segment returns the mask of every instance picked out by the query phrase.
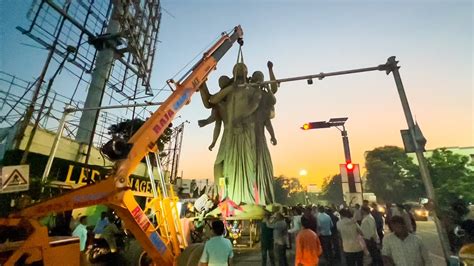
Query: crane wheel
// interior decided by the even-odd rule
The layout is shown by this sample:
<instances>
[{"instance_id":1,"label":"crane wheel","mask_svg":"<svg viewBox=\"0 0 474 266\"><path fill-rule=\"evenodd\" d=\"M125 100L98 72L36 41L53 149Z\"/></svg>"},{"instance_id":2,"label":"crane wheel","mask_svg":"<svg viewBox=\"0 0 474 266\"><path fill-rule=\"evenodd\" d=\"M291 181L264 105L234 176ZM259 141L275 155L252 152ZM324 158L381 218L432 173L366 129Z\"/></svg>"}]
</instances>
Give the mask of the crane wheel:
<instances>
[{"instance_id":1,"label":"crane wheel","mask_svg":"<svg viewBox=\"0 0 474 266\"><path fill-rule=\"evenodd\" d=\"M125 261L124 265L131 266L145 266L152 265L152 261L149 258L146 253L141 246L139 242L135 239L134 239L129 242L129 243L128 247L124 250L123 257Z\"/></svg>"},{"instance_id":2,"label":"crane wheel","mask_svg":"<svg viewBox=\"0 0 474 266\"><path fill-rule=\"evenodd\" d=\"M204 243L196 243L188 246L180 255L178 259L178 266L194 266L199 264L199 261L201 256L204 249Z\"/></svg>"}]
</instances>

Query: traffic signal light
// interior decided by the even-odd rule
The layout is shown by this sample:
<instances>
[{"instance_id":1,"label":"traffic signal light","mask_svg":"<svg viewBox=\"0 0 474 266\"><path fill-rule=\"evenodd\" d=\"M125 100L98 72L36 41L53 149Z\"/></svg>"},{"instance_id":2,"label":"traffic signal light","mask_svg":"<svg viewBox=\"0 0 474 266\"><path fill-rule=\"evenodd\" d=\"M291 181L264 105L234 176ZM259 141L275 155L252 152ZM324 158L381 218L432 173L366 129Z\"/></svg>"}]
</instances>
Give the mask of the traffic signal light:
<instances>
[{"instance_id":1,"label":"traffic signal light","mask_svg":"<svg viewBox=\"0 0 474 266\"><path fill-rule=\"evenodd\" d=\"M322 121L318 122L309 122L302 125L301 129L305 130L321 128L327 128L331 127L331 124L327 122Z\"/></svg>"},{"instance_id":2,"label":"traffic signal light","mask_svg":"<svg viewBox=\"0 0 474 266\"><path fill-rule=\"evenodd\" d=\"M352 171L354 169L354 165L350 162L347 162L346 164L346 168L348 171Z\"/></svg>"}]
</instances>

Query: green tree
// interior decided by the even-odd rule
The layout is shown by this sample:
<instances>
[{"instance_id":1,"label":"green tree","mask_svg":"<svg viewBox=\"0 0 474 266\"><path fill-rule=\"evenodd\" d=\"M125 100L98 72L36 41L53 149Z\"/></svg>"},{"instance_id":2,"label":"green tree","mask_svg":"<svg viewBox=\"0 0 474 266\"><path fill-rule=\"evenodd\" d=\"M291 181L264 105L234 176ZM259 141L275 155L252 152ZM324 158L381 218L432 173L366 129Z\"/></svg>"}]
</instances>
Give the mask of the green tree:
<instances>
[{"instance_id":1,"label":"green tree","mask_svg":"<svg viewBox=\"0 0 474 266\"><path fill-rule=\"evenodd\" d=\"M454 153L451 151L444 148L434 150L431 156L427 160L432 180L439 206L442 212L450 211L452 203L457 201L458 199L462 199L467 202L474 201L474 171L469 168L469 158L466 156Z\"/></svg>"},{"instance_id":2,"label":"green tree","mask_svg":"<svg viewBox=\"0 0 474 266\"><path fill-rule=\"evenodd\" d=\"M324 179L322 186L322 197L323 199L328 201L328 202L336 204L340 204L344 202L341 179L341 175L339 174L331 177L329 176Z\"/></svg>"},{"instance_id":3,"label":"green tree","mask_svg":"<svg viewBox=\"0 0 474 266\"><path fill-rule=\"evenodd\" d=\"M366 166L367 172L366 176L367 180L366 185L369 189L375 193L378 199L387 202L402 202L410 200L417 200L425 195L423 185L419 173L418 168L407 155L402 148L394 146L385 146L376 148L366 154Z\"/></svg>"},{"instance_id":4,"label":"green tree","mask_svg":"<svg viewBox=\"0 0 474 266\"><path fill-rule=\"evenodd\" d=\"M120 137L126 141L128 141L145 122L138 118L132 119L134 120L128 119L113 125L109 126L108 130L108 134L114 136ZM171 123L170 125L163 133L159 138L156 143L159 151L163 151L165 144L169 142L171 138L173 132Z\"/></svg>"},{"instance_id":5,"label":"green tree","mask_svg":"<svg viewBox=\"0 0 474 266\"><path fill-rule=\"evenodd\" d=\"M274 187L275 201L283 205L293 206L299 204L305 204L305 193L304 188L300 183L298 178L289 178L284 176L280 176L275 178L273 183Z\"/></svg>"}]
</instances>

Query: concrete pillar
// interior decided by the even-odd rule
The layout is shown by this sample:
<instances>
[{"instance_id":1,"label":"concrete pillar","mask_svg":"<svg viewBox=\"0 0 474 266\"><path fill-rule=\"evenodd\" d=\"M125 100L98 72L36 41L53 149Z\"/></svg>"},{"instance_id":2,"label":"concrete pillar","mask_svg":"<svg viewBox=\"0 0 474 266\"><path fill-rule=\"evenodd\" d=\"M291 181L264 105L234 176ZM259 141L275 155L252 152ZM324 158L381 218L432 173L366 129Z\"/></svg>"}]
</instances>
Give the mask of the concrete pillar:
<instances>
[{"instance_id":1,"label":"concrete pillar","mask_svg":"<svg viewBox=\"0 0 474 266\"><path fill-rule=\"evenodd\" d=\"M105 41L103 49L98 52L94 70L93 71L90 85L85 103L84 108L93 108L100 107L106 85L114 60L114 47L116 43L113 39ZM98 110L83 111L80 121L79 128L75 140L81 143L89 144L92 136L97 119ZM111 18L108 25L106 33L113 35L120 32L120 23L118 20L119 15L123 12L121 2L120 0L118 1L114 1L114 6Z\"/></svg>"}]
</instances>

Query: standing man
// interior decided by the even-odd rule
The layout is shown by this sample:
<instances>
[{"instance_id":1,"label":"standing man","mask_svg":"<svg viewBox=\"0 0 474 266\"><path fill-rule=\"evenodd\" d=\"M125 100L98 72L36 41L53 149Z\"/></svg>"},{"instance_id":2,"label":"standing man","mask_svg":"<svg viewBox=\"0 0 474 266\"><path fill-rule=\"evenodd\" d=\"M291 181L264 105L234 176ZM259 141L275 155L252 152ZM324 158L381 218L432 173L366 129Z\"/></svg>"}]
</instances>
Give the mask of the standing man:
<instances>
[{"instance_id":1,"label":"standing man","mask_svg":"<svg viewBox=\"0 0 474 266\"><path fill-rule=\"evenodd\" d=\"M378 205L374 202L372 204L372 209L371 214L373 217L375 221L377 230L377 233L379 237L380 243L382 242L384 234L384 220L382 214L378 209Z\"/></svg>"},{"instance_id":2,"label":"standing man","mask_svg":"<svg viewBox=\"0 0 474 266\"><path fill-rule=\"evenodd\" d=\"M301 221L303 229L299 232L296 238L296 243L295 266L311 266L318 265L319 261L319 256L322 254L321 245L317 234L310 229L311 225L310 220L306 216L302 216Z\"/></svg>"},{"instance_id":3,"label":"standing man","mask_svg":"<svg viewBox=\"0 0 474 266\"><path fill-rule=\"evenodd\" d=\"M80 251L83 252L84 252L86 248L87 236L87 232L88 232L86 227L87 225L87 216L81 216L79 219L79 223L74 230L72 234L72 236L75 236L79 238L80 242Z\"/></svg>"},{"instance_id":4,"label":"standing man","mask_svg":"<svg viewBox=\"0 0 474 266\"><path fill-rule=\"evenodd\" d=\"M295 206L292 210L292 215L291 227L288 231L289 235L289 246L291 250L292 243L294 242L294 241L302 226L301 223L302 211L302 207L298 206Z\"/></svg>"},{"instance_id":5,"label":"standing man","mask_svg":"<svg viewBox=\"0 0 474 266\"><path fill-rule=\"evenodd\" d=\"M95 226L93 231L95 235L94 237L97 239L102 237L101 236L101 235L106 226L109 224L109 220L107 216L107 212L101 212L101 218L97 221L96 226Z\"/></svg>"},{"instance_id":6,"label":"standing man","mask_svg":"<svg viewBox=\"0 0 474 266\"><path fill-rule=\"evenodd\" d=\"M277 255L278 263L279 266L288 266L288 264L286 254L286 242L288 238L288 233L287 224L283 216L279 211L277 214L276 212L275 222L271 225L273 228L273 235L275 251Z\"/></svg>"},{"instance_id":7,"label":"standing man","mask_svg":"<svg viewBox=\"0 0 474 266\"><path fill-rule=\"evenodd\" d=\"M271 213L270 212L265 210L265 215L261 223L260 230L261 228L261 244L262 262L262 266L266 266L267 264L267 252L270 259L270 262L271 266L275 266L274 249L273 229L269 226L270 222Z\"/></svg>"},{"instance_id":8,"label":"standing man","mask_svg":"<svg viewBox=\"0 0 474 266\"><path fill-rule=\"evenodd\" d=\"M363 258L364 254L362 245L358 240L358 238L360 231L359 225L352 218L352 213L347 209L340 209L341 220L337 222L337 228L341 236L343 246L343 250L345 255L347 266L363 266Z\"/></svg>"},{"instance_id":9,"label":"standing man","mask_svg":"<svg viewBox=\"0 0 474 266\"><path fill-rule=\"evenodd\" d=\"M223 236L225 228L223 222L219 220L212 222L212 229L214 236L207 241L206 241L202 255L200 259L200 266L224 266L231 265L231 260L233 257L233 249L231 241Z\"/></svg>"},{"instance_id":10,"label":"standing man","mask_svg":"<svg viewBox=\"0 0 474 266\"><path fill-rule=\"evenodd\" d=\"M361 227L362 235L364 239L366 246L371 256L372 260L372 266L384 266L381 258L380 252L376 244L379 243L379 238L377 232L376 224L375 220L370 213L370 208L364 205L361 209L361 213L363 218L361 223Z\"/></svg>"},{"instance_id":11,"label":"standing man","mask_svg":"<svg viewBox=\"0 0 474 266\"><path fill-rule=\"evenodd\" d=\"M426 248L418 237L410 233L408 228L402 216L394 216L389 222L392 229L393 233L387 235L384 239L382 251L384 265L430 266L432 265L428 252Z\"/></svg>"},{"instance_id":12,"label":"standing man","mask_svg":"<svg viewBox=\"0 0 474 266\"><path fill-rule=\"evenodd\" d=\"M323 249L323 254L327 262L331 265L332 265L333 258L332 241L331 237L332 235L331 229L333 226L332 220L331 220L330 216L325 213L325 210L323 206L318 207L318 233Z\"/></svg>"}]
</instances>

